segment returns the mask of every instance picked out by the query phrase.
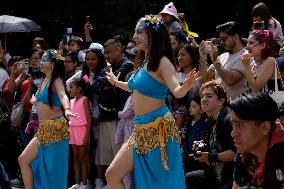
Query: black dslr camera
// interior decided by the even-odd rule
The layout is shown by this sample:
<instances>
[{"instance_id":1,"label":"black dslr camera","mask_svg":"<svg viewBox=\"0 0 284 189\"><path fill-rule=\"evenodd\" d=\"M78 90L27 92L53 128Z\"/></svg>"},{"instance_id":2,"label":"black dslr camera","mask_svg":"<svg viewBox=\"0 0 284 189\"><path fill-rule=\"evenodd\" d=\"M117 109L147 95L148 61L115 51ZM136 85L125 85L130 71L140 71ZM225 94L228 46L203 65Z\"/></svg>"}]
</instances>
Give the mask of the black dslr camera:
<instances>
[{"instance_id":1,"label":"black dslr camera","mask_svg":"<svg viewBox=\"0 0 284 189\"><path fill-rule=\"evenodd\" d=\"M201 156L201 154L197 154L198 151L205 152L209 151L208 150L208 148L207 144L202 141L201 141L196 145L194 145L193 150L194 157L196 157L196 158Z\"/></svg>"}]
</instances>

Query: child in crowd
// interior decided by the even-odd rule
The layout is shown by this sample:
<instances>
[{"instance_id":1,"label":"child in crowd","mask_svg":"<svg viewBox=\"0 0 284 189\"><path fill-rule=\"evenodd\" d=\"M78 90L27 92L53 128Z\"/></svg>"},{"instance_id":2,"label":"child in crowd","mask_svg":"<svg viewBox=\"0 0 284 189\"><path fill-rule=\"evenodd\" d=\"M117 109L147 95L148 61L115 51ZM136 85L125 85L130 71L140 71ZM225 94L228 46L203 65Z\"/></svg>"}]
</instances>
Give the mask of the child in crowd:
<instances>
[{"instance_id":1,"label":"child in crowd","mask_svg":"<svg viewBox=\"0 0 284 189\"><path fill-rule=\"evenodd\" d=\"M88 146L90 141L91 119L90 102L87 97L83 96L86 89L86 83L83 79L79 78L80 79L75 79L71 82L70 87L70 92L71 96L75 98L70 101L70 108L72 112L78 114L78 119L70 118L69 124L70 126L70 143L72 146L73 157L74 161L75 183L70 189L87 189L88 167ZM81 185L79 184L82 180Z\"/></svg>"},{"instance_id":2,"label":"child in crowd","mask_svg":"<svg viewBox=\"0 0 284 189\"><path fill-rule=\"evenodd\" d=\"M165 6L161 12L159 13L164 20L165 22L165 24L170 34L172 32L182 31L182 28L179 22L179 19L176 7L174 5L171 1L169 4L165 5Z\"/></svg>"},{"instance_id":3,"label":"child in crowd","mask_svg":"<svg viewBox=\"0 0 284 189\"><path fill-rule=\"evenodd\" d=\"M69 47L69 52L77 53L78 59L78 66L77 64L78 69L82 68L83 64L84 63L86 54L85 53L83 50L84 48L83 41L80 37L74 36L72 36L68 43Z\"/></svg>"},{"instance_id":4,"label":"child in crowd","mask_svg":"<svg viewBox=\"0 0 284 189\"><path fill-rule=\"evenodd\" d=\"M206 115L204 114L202 109L201 106L201 100L200 96L195 96L191 101L189 109L190 118L186 125L187 130L186 133L186 153L184 153L188 156L185 158L185 172L192 171L200 169L203 165L198 161L194 159L194 152L192 149L193 141L198 141L202 140L202 134L205 128Z\"/></svg>"}]
</instances>

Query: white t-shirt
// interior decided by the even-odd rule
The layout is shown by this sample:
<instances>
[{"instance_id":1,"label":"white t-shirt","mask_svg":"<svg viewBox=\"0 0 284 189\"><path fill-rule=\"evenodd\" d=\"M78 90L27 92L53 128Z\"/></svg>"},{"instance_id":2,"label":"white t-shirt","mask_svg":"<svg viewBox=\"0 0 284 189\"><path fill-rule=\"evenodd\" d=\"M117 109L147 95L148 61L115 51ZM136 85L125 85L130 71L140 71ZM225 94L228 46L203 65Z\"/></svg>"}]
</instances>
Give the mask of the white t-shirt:
<instances>
[{"instance_id":1,"label":"white t-shirt","mask_svg":"<svg viewBox=\"0 0 284 189\"><path fill-rule=\"evenodd\" d=\"M221 64L224 69L229 71L236 70L240 72L243 76L245 75L245 71L244 66L240 58L241 55L247 53L246 49L244 48L239 51L235 53L231 54L227 52L222 54L217 58ZM210 70L215 72L215 79L223 85L226 91L228 100L230 98L231 98L235 97L243 93L248 90L247 82L244 76L239 82L238 82L231 86L227 85L220 77L215 69L213 63L209 68Z\"/></svg>"},{"instance_id":2,"label":"white t-shirt","mask_svg":"<svg viewBox=\"0 0 284 189\"><path fill-rule=\"evenodd\" d=\"M0 90L2 93L2 89L5 82L9 76L7 72L7 71L2 68L0 68Z\"/></svg>"}]
</instances>

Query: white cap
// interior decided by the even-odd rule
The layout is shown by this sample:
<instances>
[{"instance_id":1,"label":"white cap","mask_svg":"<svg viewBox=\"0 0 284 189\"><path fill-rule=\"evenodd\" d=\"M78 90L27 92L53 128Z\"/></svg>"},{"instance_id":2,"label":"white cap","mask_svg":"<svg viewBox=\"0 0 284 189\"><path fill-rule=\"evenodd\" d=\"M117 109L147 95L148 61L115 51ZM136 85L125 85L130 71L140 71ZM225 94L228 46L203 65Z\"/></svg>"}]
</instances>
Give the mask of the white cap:
<instances>
[{"instance_id":1,"label":"white cap","mask_svg":"<svg viewBox=\"0 0 284 189\"><path fill-rule=\"evenodd\" d=\"M104 53L104 49L102 45L99 43L91 43L91 46L90 44L89 49L97 49L102 51L102 55Z\"/></svg>"}]
</instances>

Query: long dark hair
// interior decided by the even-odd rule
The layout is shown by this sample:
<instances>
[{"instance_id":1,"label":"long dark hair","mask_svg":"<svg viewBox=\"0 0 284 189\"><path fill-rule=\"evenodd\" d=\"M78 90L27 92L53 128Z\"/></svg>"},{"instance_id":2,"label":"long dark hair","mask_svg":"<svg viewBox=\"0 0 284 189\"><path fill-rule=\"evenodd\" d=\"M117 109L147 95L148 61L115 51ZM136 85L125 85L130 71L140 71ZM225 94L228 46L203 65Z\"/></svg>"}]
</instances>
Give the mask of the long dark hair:
<instances>
[{"instance_id":1,"label":"long dark hair","mask_svg":"<svg viewBox=\"0 0 284 189\"><path fill-rule=\"evenodd\" d=\"M170 40L170 36L168 31L164 24L162 24L157 28L159 29L156 29L150 26L145 28L149 37L149 46L150 44L149 53L149 62L147 66L147 70L149 71L153 71L154 72L158 70L161 58L165 56L170 60L173 65L174 65L172 48Z\"/></svg>"},{"instance_id":2,"label":"long dark hair","mask_svg":"<svg viewBox=\"0 0 284 189\"><path fill-rule=\"evenodd\" d=\"M76 86L81 88L83 90L81 91L84 96L86 93L87 85L86 81L85 81L81 78L74 78L71 82L72 84L73 82Z\"/></svg>"},{"instance_id":3,"label":"long dark hair","mask_svg":"<svg viewBox=\"0 0 284 189\"><path fill-rule=\"evenodd\" d=\"M277 27L276 22L273 18L269 9L265 3L261 2L257 4L252 8L252 13L251 11L252 17L258 17L258 16L260 17L263 22L264 20L265 29L268 29L270 25L269 21L271 20L269 19L272 19L274 23L274 27L276 28Z\"/></svg>"},{"instance_id":4,"label":"long dark hair","mask_svg":"<svg viewBox=\"0 0 284 189\"><path fill-rule=\"evenodd\" d=\"M196 46L194 46L190 44L185 44L184 47L183 47L180 49L184 48L189 55L191 56L192 62L192 68L195 68L197 71L199 68L199 61L200 57L199 52L199 48ZM182 71L182 69L179 70Z\"/></svg>"},{"instance_id":5,"label":"long dark hair","mask_svg":"<svg viewBox=\"0 0 284 189\"><path fill-rule=\"evenodd\" d=\"M48 103L51 108L53 107L52 96L53 91L51 90L53 89L55 80L56 80L58 79L64 83L62 83L64 86L66 92L65 78L64 65L62 60L56 57L56 54L54 57L54 53L56 53L56 51L52 49L50 49L46 51L48 54L49 58L53 64L53 68L49 85L48 92Z\"/></svg>"},{"instance_id":6,"label":"long dark hair","mask_svg":"<svg viewBox=\"0 0 284 189\"><path fill-rule=\"evenodd\" d=\"M97 67L95 71L95 78L93 79L96 79L101 71L101 70L107 66L107 63L103 54L101 50L99 49L89 49L86 53L86 57L87 55L87 54L92 52L96 54L98 58L98 63ZM87 65L86 60L83 66L81 77L83 77L85 75L89 76L90 75L90 71Z\"/></svg>"}]
</instances>

